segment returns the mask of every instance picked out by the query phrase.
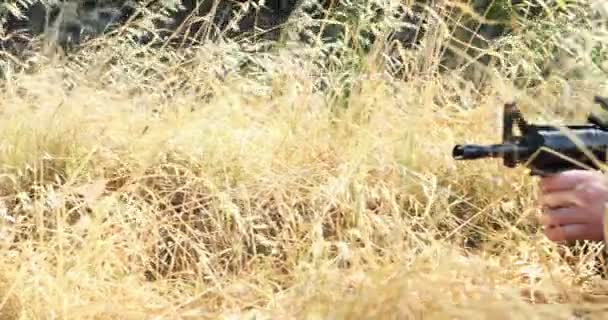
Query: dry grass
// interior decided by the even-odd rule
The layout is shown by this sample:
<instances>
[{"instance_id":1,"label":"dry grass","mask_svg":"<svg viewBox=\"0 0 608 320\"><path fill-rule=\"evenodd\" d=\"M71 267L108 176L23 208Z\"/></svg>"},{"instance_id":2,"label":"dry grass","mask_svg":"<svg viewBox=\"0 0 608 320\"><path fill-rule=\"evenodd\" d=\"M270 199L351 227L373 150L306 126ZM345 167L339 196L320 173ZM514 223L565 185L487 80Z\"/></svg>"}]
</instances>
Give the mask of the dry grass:
<instances>
[{"instance_id":1,"label":"dry grass","mask_svg":"<svg viewBox=\"0 0 608 320\"><path fill-rule=\"evenodd\" d=\"M133 48L109 42L108 47L78 55L82 63L59 60L40 63L34 73L20 73L3 83L0 126L1 258L2 319L391 319L446 318L573 319L574 314L600 320L608 309L608 287L603 279L601 244L569 247L548 242L537 227L536 182L522 171L503 168L498 161L455 163L451 158L452 145L464 142L489 143L499 141L500 107L515 98L532 120L579 122L589 108L592 95L603 90L593 77L569 82L571 94L564 94L563 81L549 80L528 91L517 89L499 72L482 91L462 85L460 74L428 75L421 71L406 82L383 77L373 59L356 79L347 100L314 89L317 67L301 53L286 49L277 54L252 56L266 70L248 78L230 70L242 58L231 45L212 44L185 57L169 53L161 64L159 55L134 57ZM437 64L427 54L423 50L416 63ZM329 86L340 83L336 74L327 74Z\"/></svg>"}]
</instances>

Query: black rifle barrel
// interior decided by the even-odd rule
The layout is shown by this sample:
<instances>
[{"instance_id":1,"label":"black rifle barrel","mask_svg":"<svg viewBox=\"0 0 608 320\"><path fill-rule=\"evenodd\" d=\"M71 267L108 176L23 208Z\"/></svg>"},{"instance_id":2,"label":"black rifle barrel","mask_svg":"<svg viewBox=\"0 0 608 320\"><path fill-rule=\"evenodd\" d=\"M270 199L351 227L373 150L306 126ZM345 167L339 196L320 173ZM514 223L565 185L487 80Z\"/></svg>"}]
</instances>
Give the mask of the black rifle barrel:
<instances>
[{"instance_id":1,"label":"black rifle barrel","mask_svg":"<svg viewBox=\"0 0 608 320\"><path fill-rule=\"evenodd\" d=\"M489 157L498 158L508 155L518 154L519 155L525 155L530 151L525 146L510 144L477 145L475 144L466 144L464 145L457 145L453 148L452 155L454 159L461 160L469 160L485 158Z\"/></svg>"}]
</instances>

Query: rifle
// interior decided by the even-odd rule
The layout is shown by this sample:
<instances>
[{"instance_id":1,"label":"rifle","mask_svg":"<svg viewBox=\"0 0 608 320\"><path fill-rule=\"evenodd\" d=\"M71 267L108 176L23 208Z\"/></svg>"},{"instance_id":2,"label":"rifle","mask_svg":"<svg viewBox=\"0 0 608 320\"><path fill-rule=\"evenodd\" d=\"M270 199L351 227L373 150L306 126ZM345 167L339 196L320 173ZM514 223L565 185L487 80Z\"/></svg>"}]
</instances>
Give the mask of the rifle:
<instances>
[{"instance_id":1,"label":"rifle","mask_svg":"<svg viewBox=\"0 0 608 320\"><path fill-rule=\"evenodd\" d=\"M601 168L598 162L606 162L608 150L608 123L591 114L587 118L587 124L563 126L561 130L558 126L529 124L523 117L515 103L505 103L503 114L503 122L502 143L498 144L485 145L469 144L457 145L453 148L452 155L455 160L472 160L486 158L502 158L504 166L511 168L522 165L530 169L530 176L546 176L568 170L575 169L597 170ZM593 102L600 105L604 110L608 111L608 99L596 95ZM513 128L515 123L522 135L515 137Z\"/></svg>"}]
</instances>

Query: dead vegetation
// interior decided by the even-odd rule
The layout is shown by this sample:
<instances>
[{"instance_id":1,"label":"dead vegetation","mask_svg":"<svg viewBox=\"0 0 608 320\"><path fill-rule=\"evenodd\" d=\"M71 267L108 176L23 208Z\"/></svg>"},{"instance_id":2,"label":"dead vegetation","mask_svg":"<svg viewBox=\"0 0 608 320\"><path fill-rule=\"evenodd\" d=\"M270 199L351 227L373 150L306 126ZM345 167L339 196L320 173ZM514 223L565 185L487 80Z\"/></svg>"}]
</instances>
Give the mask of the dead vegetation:
<instances>
[{"instance_id":1,"label":"dead vegetation","mask_svg":"<svg viewBox=\"0 0 608 320\"><path fill-rule=\"evenodd\" d=\"M34 71L14 73L2 83L0 130L0 233L2 319L228 319L239 318L298 319L509 318L602 319L608 306L602 244L557 245L546 240L537 226L536 184L523 170L504 169L497 160L458 164L451 159L451 147L464 141L490 143L498 140L501 104L515 99L529 116L537 121L580 122L591 108L592 96L605 90L593 61L581 59L585 77L571 78L551 74L535 86L523 88L512 81L515 74L538 77L542 70L531 61L516 58L534 56L516 32L507 52L491 49L505 59L499 68L488 69L484 86L462 80L465 69L440 73L434 44L444 39L431 31L418 51L409 52L412 69L406 82L385 74L381 52L359 57L357 68L336 64L334 69L320 70L314 59L319 52L289 46L271 53L243 53L231 44L209 44L190 52L143 52L116 39L68 59L40 57ZM600 29L580 31L599 42ZM251 68L237 72L247 58ZM318 88L319 78L327 85L323 91Z\"/></svg>"}]
</instances>

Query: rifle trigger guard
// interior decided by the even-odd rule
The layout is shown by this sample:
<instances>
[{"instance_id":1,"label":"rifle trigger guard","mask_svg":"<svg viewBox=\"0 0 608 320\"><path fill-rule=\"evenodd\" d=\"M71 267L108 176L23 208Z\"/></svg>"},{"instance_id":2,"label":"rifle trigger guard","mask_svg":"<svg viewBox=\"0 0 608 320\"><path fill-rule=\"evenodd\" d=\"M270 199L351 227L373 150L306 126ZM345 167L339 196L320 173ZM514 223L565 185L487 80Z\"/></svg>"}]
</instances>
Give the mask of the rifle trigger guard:
<instances>
[{"instance_id":1,"label":"rifle trigger guard","mask_svg":"<svg viewBox=\"0 0 608 320\"><path fill-rule=\"evenodd\" d=\"M589 114L587 119L589 123L590 123L603 128L608 128L608 122L603 120L599 117L593 114ZM606 112L608 112L608 98L597 96L594 97L594 101L597 105L598 103L602 109Z\"/></svg>"},{"instance_id":2,"label":"rifle trigger guard","mask_svg":"<svg viewBox=\"0 0 608 320\"><path fill-rule=\"evenodd\" d=\"M599 96L594 96L594 101L597 105L598 103L604 111L608 111L608 98Z\"/></svg>"},{"instance_id":3,"label":"rifle trigger guard","mask_svg":"<svg viewBox=\"0 0 608 320\"><path fill-rule=\"evenodd\" d=\"M592 114L590 114L587 119L588 122L594 125L604 128L608 128L608 123L602 120L598 117Z\"/></svg>"}]
</instances>

